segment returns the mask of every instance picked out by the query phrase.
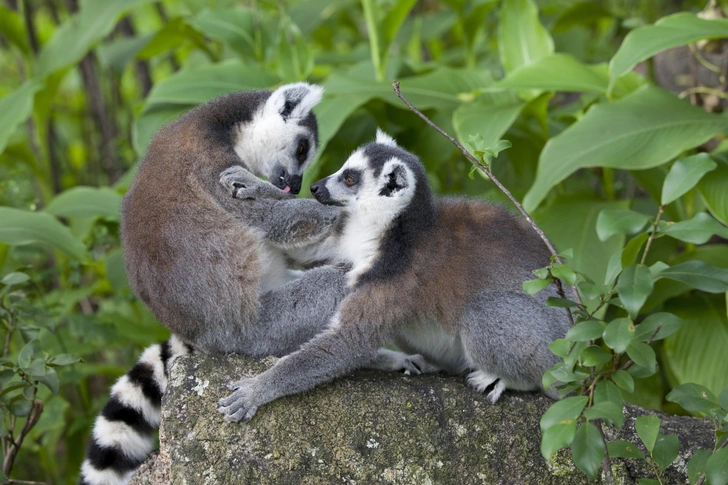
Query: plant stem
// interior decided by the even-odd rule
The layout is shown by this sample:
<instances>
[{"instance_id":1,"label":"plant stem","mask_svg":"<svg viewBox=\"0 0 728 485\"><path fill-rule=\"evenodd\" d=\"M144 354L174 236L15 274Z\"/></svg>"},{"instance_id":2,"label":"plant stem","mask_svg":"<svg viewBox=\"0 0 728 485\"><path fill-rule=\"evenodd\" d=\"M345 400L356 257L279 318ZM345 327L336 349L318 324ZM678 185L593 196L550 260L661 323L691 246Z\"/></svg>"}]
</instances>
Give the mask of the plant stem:
<instances>
[{"instance_id":1,"label":"plant stem","mask_svg":"<svg viewBox=\"0 0 728 485\"><path fill-rule=\"evenodd\" d=\"M664 204L660 204L657 215L655 220L653 223L653 229L648 240L640 262L640 264L645 264L646 258L652 243L655 238L658 225L664 210Z\"/></svg>"},{"instance_id":2,"label":"plant stem","mask_svg":"<svg viewBox=\"0 0 728 485\"><path fill-rule=\"evenodd\" d=\"M601 465L603 473L605 477L606 483L610 485L614 483L615 479L612 473L610 459L608 450L606 446L607 441L603 429L603 421L599 420L597 424L597 428L600 434L605 445L605 455Z\"/></svg>"},{"instance_id":3,"label":"plant stem","mask_svg":"<svg viewBox=\"0 0 728 485\"><path fill-rule=\"evenodd\" d=\"M554 247L545 234L505 186L493 175L489 169L471 154L453 137L443 130L409 102L400 90L400 85L398 81L393 81L393 88L396 94L408 107L412 111L416 114L431 127L446 138L462 152L465 157L485 174L510 200L543 241L556 262L563 264ZM554 278L561 298L566 298L560 279ZM581 298L575 286L571 286L572 293L576 301L583 306ZM573 326L574 322L570 309L566 308L569 318ZM368 0L362 0L364 3Z\"/></svg>"},{"instance_id":4,"label":"plant stem","mask_svg":"<svg viewBox=\"0 0 728 485\"><path fill-rule=\"evenodd\" d=\"M11 438L9 447L6 452L3 462L3 471L7 477L9 475L14 463L15 459L26 436L37 423L43 410L43 402L36 399L34 393L34 402L30 412L21 431L20 436L16 439ZM37 393L37 389L36 387L35 393Z\"/></svg>"}]
</instances>

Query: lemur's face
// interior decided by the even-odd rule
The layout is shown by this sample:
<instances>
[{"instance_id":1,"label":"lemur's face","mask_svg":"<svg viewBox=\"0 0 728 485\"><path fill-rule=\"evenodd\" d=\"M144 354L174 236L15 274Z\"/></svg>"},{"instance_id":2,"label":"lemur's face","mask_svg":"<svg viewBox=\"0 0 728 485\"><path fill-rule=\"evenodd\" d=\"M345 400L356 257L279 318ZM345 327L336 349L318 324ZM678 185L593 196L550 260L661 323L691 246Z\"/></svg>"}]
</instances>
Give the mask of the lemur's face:
<instances>
[{"instance_id":1,"label":"lemur's face","mask_svg":"<svg viewBox=\"0 0 728 485\"><path fill-rule=\"evenodd\" d=\"M311 192L320 203L327 205L343 206L345 212L354 213L361 212L376 213L383 218L393 217L406 207L414 195L416 183L415 177L405 161L401 158L403 152L392 138L378 129L376 141L356 150L336 173L311 185Z\"/></svg>"},{"instance_id":2,"label":"lemur's face","mask_svg":"<svg viewBox=\"0 0 728 485\"><path fill-rule=\"evenodd\" d=\"M264 105L257 110L251 121L238 125L235 151L245 164L258 175L268 178L271 183L285 192L297 194L300 190L304 168L314 159L317 147L318 135L317 123L312 109L321 99L323 88L305 83L296 83L282 86L272 93Z\"/></svg>"}]
</instances>

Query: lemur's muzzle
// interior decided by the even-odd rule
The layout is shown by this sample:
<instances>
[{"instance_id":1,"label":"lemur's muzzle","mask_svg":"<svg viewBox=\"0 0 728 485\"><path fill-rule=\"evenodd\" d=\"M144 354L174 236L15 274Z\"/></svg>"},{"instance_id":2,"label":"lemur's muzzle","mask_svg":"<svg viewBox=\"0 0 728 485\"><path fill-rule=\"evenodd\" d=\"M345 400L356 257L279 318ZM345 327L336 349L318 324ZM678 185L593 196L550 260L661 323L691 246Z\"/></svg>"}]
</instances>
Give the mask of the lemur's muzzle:
<instances>
[{"instance_id":1,"label":"lemur's muzzle","mask_svg":"<svg viewBox=\"0 0 728 485\"><path fill-rule=\"evenodd\" d=\"M326 205L341 206L344 205L339 202L332 199L329 191L326 184L327 177L311 185L310 190L315 199L322 204Z\"/></svg>"},{"instance_id":2,"label":"lemur's muzzle","mask_svg":"<svg viewBox=\"0 0 728 485\"><path fill-rule=\"evenodd\" d=\"M291 175L282 167L275 171L275 174L271 180L271 183L285 192L289 192L293 194L298 194L300 191L302 183L302 175Z\"/></svg>"}]
</instances>

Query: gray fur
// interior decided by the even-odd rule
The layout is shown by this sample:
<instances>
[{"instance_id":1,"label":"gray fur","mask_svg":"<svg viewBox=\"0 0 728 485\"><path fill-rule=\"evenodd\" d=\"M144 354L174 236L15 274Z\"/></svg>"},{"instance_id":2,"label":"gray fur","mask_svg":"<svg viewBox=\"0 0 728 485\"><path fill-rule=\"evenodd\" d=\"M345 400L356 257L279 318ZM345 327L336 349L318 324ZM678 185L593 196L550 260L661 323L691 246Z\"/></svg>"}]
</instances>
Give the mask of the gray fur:
<instances>
[{"instance_id":1,"label":"gray fur","mask_svg":"<svg viewBox=\"0 0 728 485\"><path fill-rule=\"evenodd\" d=\"M227 421L250 420L259 406L282 396L300 392L377 361L380 346L393 343L406 352L419 352L434 366L459 375L469 371L468 382L480 392L491 388L488 398L494 404L505 389L540 390L542 373L557 361L547 345L565 334L569 326L562 309L545 307L545 299L556 292L553 288L533 296L522 293L522 282L533 277L531 271L548 264L549 254L539 238L526 223L496 205L468 199L435 199L430 191L422 165L416 157L380 135L383 142L371 144L356 151L339 172L315 184L315 196L330 205L343 206L345 228L338 228L329 239L371 252L369 256L355 257L349 282L353 290L341 303L328 329L259 376L230 384L232 394L218 403ZM364 170L360 188L355 187L340 174L352 169ZM553 390L546 391L550 396L557 397Z\"/></svg>"}]
</instances>

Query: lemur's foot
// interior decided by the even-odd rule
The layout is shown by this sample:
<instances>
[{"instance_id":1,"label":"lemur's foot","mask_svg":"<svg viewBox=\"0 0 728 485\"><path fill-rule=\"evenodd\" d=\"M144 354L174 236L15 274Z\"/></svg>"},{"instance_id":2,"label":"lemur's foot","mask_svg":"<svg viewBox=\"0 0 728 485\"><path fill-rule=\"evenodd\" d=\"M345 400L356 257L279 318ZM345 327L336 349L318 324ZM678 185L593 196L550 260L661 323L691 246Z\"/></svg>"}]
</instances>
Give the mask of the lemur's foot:
<instances>
[{"instance_id":1,"label":"lemur's foot","mask_svg":"<svg viewBox=\"0 0 728 485\"><path fill-rule=\"evenodd\" d=\"M247 199L266 198L285 199L293 197L292 195L285 193L271 184L259 178L243 167L235 164L224 171L220 175L220 182L234 198L243 200Z\"/></svg>"},{"instance_id":2,"label":"lemur's foot","mask_svg":"<svg viewBox=\"0 0 728 485\"><path fill-rule=\"evenodd\" d=\"M493 389L488 393L487 398L491 404L495 404L506 389L506 385L504 381L497 376L480 370L478 370L471 373L467 376L467 383L477 391L481 393L485 391L490 386L495 383Z\"/></svg>"},{"instance_id":3,"label":"lemur's foot","mask_svg":"<svg viewBox=\"0 0 728 485\"><path fill-rule=\"evenodd\" d=\"M254 398L255 394L252 389L256 379L254 378L248 378L238 381L232 382L227 385L228 390L235 391L226 398L218 400L218 411L224 414L224 420L227 422L249 421L255 414L258 408L258 404L256 403Z\"/></svg>"},{"instance_id":4,"label":"lemur's foot","mask_svg":"<svg viewBox=\"0 0 728 485\"><path fill-rule=\"evenodd\" d=\"M389 371L398 371L417 375L438 372L439 368L427 362L423 356L418 354L411 355L396 351L380 348L377 353L376 359L370 368Z\"/></svg>"}]
</instances>

